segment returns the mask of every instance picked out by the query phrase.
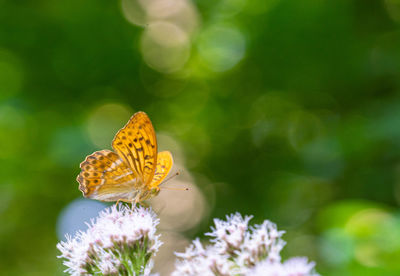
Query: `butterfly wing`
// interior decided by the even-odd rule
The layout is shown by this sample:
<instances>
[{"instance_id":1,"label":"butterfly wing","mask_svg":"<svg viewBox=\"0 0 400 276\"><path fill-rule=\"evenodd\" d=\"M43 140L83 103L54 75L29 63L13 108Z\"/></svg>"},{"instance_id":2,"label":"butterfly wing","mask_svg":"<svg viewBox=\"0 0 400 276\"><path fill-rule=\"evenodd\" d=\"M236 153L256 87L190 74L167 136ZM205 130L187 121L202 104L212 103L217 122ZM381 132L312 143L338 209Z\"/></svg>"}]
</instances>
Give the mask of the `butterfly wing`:
<instances>
[{"instance_id":1,"label":"butterfly wing","mask_svg":"<svg viewBox=\"0 0 400 276\"><path fill-rule=\"evenodd\" d=\"M95 152L87 157L80 165L81 171L77 178L79 184L79 188L85 197L103 201L113 201L122 200L129 201L134 197L136 192L134 188L137 184L138 178L136 172L130 169L116 153L108 150L103 150Z\"/></svg>"},{"instance_id":2,"label":"butterfly wing","mask_svg":"<svg viewBox=\"0 0 400 276\"><path fill-rule=\"evenodd\" d=\"M157 162L157 144L155 132L152 124L145 112L137 112L132 116L128 122L116 135L112 143L112 146L115 151L128 166L133 171L137 174L140 179L141 183L147 186L153 178Z\"/></svg>"},{"instance_id":3,"label":"butterfly wing","mask_svg":"<svg viewBox=\"0 0 400 276\"><path fill-rule=\"evenodd\" d=\"M157 158L157 165L156 167L154 176L150 185L151 188L157 187L164 179L168 174L171 169L173 164L173 160L172 155L169 151L162 151L164 152L159 152Z\"/></svg>"}]
</instances>

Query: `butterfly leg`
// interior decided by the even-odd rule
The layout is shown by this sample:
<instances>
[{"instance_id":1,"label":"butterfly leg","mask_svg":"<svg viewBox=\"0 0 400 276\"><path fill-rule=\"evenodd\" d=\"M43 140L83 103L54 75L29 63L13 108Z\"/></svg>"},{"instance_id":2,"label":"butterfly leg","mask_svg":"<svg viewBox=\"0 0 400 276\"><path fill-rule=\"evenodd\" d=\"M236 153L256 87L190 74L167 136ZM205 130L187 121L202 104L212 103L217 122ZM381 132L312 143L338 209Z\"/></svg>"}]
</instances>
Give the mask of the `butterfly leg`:
<instances>
[{"instance_id":1,"label":"butterfly leg","mask_svg":"<svg viewBox=\"0 0 400 276\"><path fill-rule=\"evenodd\" d=\"M120 199L118 199L116 203L116 205L117 207L119 203L123 201Z\"/></svg>"},{"instance_id":2,"label":"butterfly leg","mask_svg":"<svg viewBox=\"0 0 400 276\"><path fill-rule=\"evenodd\" d=\"M139 201L139 197L137 195L133 200L132 198L131 205L132 203L131 209L133 210L135 208Z\"/></svg>"}]
</instances>

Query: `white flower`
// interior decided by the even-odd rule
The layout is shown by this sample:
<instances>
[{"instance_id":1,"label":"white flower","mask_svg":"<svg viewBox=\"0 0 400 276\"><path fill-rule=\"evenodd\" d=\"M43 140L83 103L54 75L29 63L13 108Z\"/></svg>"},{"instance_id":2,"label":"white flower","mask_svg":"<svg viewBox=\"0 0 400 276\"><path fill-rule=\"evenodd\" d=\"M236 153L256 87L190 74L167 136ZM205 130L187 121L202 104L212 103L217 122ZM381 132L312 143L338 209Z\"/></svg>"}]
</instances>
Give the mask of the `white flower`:
<instances>
[{"instance_id":1,"label":"white flower","mask_svg":"<svg viewBox=\"0 0 400 276\"><path fill-rule=\"evenodd\" d=\"M102 211L96 221L92 221L88 230L104 248L112 248L116 246L121 246L132 245L144 238L155 241L150 249L152 252L156 252L161 244L159 240L159 236L155 235L156 231L156 226L159 222L159 220L153 212L142 207L139 207L132 210L122 205L119 209L115 205Z\"/></svg>"},{"instance_id":2,"label":"white flower","mask_svg":"<svg viewBox=\"0 0 400 276\"><path fill-rule=\"evenodd\" d=\"M252 217L248 216L243 217L237 213L226 217L226 221L214 219L215 227L211 228L212 232L205 234L212 237L210 245L204 247L197 238L183 253L176 253L179 259L177 260L175 270L171 276L219 275L274 276L316 276L319 274L313 273L314 263L308 263L307 258L293 258L281 264L280 253L285 244L281 237L285 231L278 231L276 225L266 220L261 225L249 226L249 222Z\"/></svg>"},{"instance_id":3,"label":"white flower","mask_svg":"<svg viewBox=\"0 0 400 276\"><path fill-rule=\"evenodd\" d=\"M99 262L99 266L100 272L104 275L118 275L120 270L123 269L122 266L121 261L112 254L109 253L103 250L99 255L100 259Z\"/></svg>"},{"instance_id":4,"label":"white flower","mask_svg":"<svg viewBox=\"0 0 400 276\"><path fill-rule=\"evenodd\" d=\"M228 256L220 254L215 247L210 246L205 249L203 248L198 240L195 240L193 244L189 247L185 253L175 253L180 257L184 259L177 261L176 270L172 274L172 276L188 276L203 275L207 276L218 275L230 275L231 267L234 264L228 260Z\"/></svg>"},{"instance_id":5,"label":"white flower","mask_svg":"<svg viewBox=\"0 0 400 276\"><path fill-rule=\"evenodd\" d=\"M266 220L260 225L255 225L254 227L250 227L250 231L246 232L245 238L242 244L238 255L238 259L239 263L246 266L250 266L256 263L260 260L266 259L272 262L281 262L280 252L286 243L280 238L284 233L284 231L277 231L276 225L267 220Z\"/></svg>"},{"instance_id":6,"label":"white flower","mask_svg":"<svg viewBox=\"0 0 400 276\"><path fill-rule=\"evenodd\" d=\"M249 269L245 275L248 276L286 276L284 268L281 263L277 262L278 263L272 263L269 261L265 261L264 259L264 261L257 263L253 268Z\"/></svg>"},{"instance_id":7,"label":"white flower","mask_svg":"<svg viewBox=\"0 0 400 276\"><path fill-rule=\"evenodd\" d=\"M68 267L65 271L73 275L80 275L88 271L84 268L90 261L89 255L91 244L89 236L84 232L78 232L74 238L68 235L66 237L66 241L62 241L57 244L57 248L62 252L59 258L64 258L64 265Z\"/></svg>"},{"instance_id":8,"label":"white flower","mask_svg":"<svg viewBox=\"0 0 400 276\"><path fill-rule=\"evenodd\" d=\"M288 276L318 276L318 274L314 272L315 263L313 262L308 262L307 258L305 257L295 257L285 261L283 265L286 273L285 275Z\"/></svg>"},{"instance_id":9,"label":"white flower","mask_svg":"<svg viewBox=\"0 0 400 276\"><path fill-rule=\"evenodd\" d=\"M88 225L88 229L84 232L80 231L73 237L67 236L67 241L62 241L56 246L61 252L60 258L65 258L64 263L68 268L65 270L72 275L77 275L99 273L106 275L115 275L131 270L137 272L149 274L149 266L151 270L151 264L150 257L157 252L162 243L159 239L160 235L156 235L156 226L159 222L155 214L151 210L139 207L132 210L122 205L117 206L115 205L102 211L96 219L92 219Z\"/></svg>"},{"instance_id":10,"label":"white flower","mask_svg":"<svg viewBox=\"0 0 400 276\"><path fill-rule=\"evenodd\" d=\"M277 262L272 262L268 260L265 260L256 264L255 266L247 271L246 276L318 276L318 274L314 272L314 268L315 264L312 262L308 262L307 258L303 257L295 257L290 259L283 263Z\"/></svg>"},{"instance_id":11,"label":"white flower","mask_svg":"<svg viewBox=\"0 0 400 276\"><path fill-rule=\"evenodd\" d=\"M221 253L233 254L239 248L243 241L245 237L245 233L248 227L248 223L253 216L245 216L244 218L238 213L226 217L228 221L224 221L219 219L214 219L215 228L211 227L213 231L205 234L215 238L210 241L215 242L215 244L221 251Z\"/></svg>"},{"instance_id":12,"label":"white flower","mask_svg":"<svg viewBox=\"0 0 400 276\"><path fill-rule=\"evenodd\" d=\"M198 256L204 256L206 253L206 251L198 238L196 238L188 248L185 249L187 250L183 253L175 253L175 255L181 258L190 260Z\"/></svg>"}]
</instances>

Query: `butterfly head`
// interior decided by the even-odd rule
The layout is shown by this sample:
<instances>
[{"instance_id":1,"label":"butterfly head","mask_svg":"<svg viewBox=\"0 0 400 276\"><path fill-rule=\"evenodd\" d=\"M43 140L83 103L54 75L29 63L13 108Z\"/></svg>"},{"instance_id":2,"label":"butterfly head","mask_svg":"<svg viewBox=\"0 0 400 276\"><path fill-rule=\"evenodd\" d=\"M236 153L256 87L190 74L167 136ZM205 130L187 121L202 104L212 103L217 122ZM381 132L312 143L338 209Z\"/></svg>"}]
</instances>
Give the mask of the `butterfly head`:
<instances>
[{"instance_id":1,"label":"butterfly head","mask_svg":"<svg viewBox=\"0 0 400 276\"><path fill-rule=\"evenodd\" d=\"M141 202L145 200L148 200L158 195L160 191L160 188L156 186L144 191L143 189L142 192L137 195L137 202Z\"/></svg>"},{"instance_id":2,"label":"butterfly head","mask_svg":"<svg viewBox=\"0 0 400 276\"><path fill-rule=\"evenodd\" d=\"M160 190L160 188L158 187L154 187L153 189L152 187L150 191L151 197L153 197L159 194Z\"/></svg>"}]
</instances>

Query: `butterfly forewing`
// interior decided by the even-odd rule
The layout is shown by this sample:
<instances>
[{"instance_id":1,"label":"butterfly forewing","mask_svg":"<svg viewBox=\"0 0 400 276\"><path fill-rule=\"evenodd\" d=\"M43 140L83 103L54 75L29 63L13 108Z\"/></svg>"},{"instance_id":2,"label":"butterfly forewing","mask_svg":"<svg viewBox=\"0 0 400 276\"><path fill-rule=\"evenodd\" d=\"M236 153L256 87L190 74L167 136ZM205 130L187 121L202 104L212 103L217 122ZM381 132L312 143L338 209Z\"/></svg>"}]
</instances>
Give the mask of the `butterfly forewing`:
<instances>
[{"instance_id":1,"label":"butterfly forewing","mask_svg":"<svg viewBox=\"0 0 400 276\"><path fill-rule=\"evenodd\" d=\"M164 152L159 152L157 158L157 165L155 171L154 176L150 185L152 187L157 187L164 179L168 174L173 164L173 159L171 153L168 151L162 151Z\"/></svg>"},{"instance_id":2,"label":"butterfly forewing","mask_svg":"<svg viewBox=\"0 0 400 276\"><path fill-rule=\"evenodd\" d=\"M115 201L119 199L128 200L133 196L134 188L137 184L137 174L127 166L127 164L114 152L107 150L103 150L95 152L87 157L80 165L81 171L77 178L78 182L80 183L79 188L83 193L85 197L91 198L104 201Z\"/></svg>"},{"instance_id":3,"label":"butterfly forewing","mask_svg":"<svg viewBox=\"0 0 400 276\"><path fill-rule=\"evenodd\" d=\"M131 170L136 172L136 173L144 185L149 185L153 178L157 162L157 143L154 129L150 120L144 112L136 112L128 122L116 135L112 143L112 146L115 151L128 166Z\"/></svg>"}]
</instances>

